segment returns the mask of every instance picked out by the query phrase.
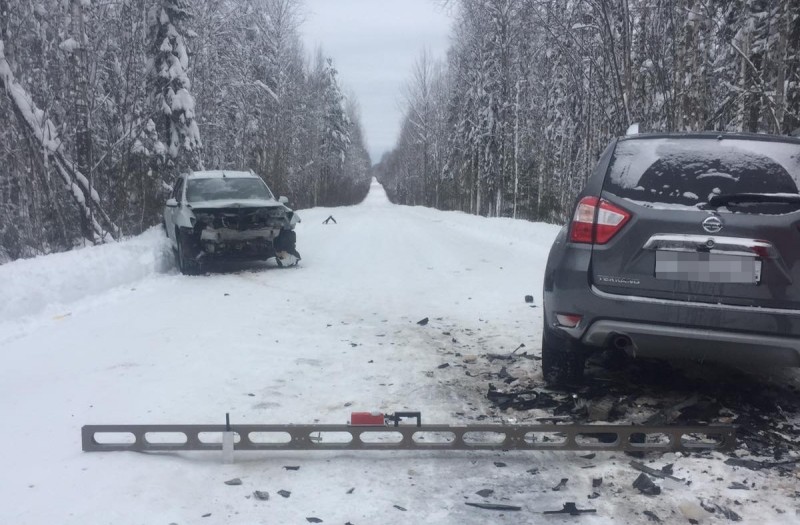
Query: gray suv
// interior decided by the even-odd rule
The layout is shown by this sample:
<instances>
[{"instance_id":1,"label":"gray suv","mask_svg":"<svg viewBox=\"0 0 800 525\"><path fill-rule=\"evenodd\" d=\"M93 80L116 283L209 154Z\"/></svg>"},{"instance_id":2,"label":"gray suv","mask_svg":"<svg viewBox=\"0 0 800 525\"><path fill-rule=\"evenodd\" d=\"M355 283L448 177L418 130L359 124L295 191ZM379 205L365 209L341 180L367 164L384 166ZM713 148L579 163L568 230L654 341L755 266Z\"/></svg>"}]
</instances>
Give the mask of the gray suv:
<instances>
[{"instance_id":1,"label":"gray suv","mask_svg":"<svg viewBox=\"0 0 800 525\"><path fill-rule=\"evenodd\" d=\"M704 133L636 135L614 140L605 151L576 203L572 220L560 232L551 248L544 278L543 374L548 383L571 383L582 378L586 356L603 348L615 348L636 356L800 366L800 139L764 135Z\"/></svg>"}]
</instances>

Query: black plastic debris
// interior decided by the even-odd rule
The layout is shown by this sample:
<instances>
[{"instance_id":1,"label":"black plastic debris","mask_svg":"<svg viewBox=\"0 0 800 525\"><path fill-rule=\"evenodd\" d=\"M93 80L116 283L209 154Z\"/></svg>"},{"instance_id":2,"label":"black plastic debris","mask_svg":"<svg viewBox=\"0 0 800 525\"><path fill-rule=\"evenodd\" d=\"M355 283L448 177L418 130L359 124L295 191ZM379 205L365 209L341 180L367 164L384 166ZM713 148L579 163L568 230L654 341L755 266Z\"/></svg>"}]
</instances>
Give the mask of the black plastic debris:
<instances>
[{"instance_id":1,"label":"black plastic debris","mask_svg":"<svg viewBox=\"0 0 800 525\"><path fill-rule=\"evenodd\" d=\"M265 501L269 500L269 493L265 491L261 491L257 490L253 492L253 494L257 500Z\"/></svg>"},{"instance_id":2,"label":"black plastic debris","mask_svg":"<svg viewBox=\"0 0 800 525\"><path fill-rule=\"evenodd\" d=\"M520 511L521 507L517 506L501 504L481 503L469 502L465 502L466 505L487 510L506 511Z\"/></svg>"},{"instance_id":3,"label":"black plastic debris","mask_svg":"<svg viewBox=\"0 0 800 525\"><path fill-rule=\"evenodd\" d=\"M490 383L487 394L487 399L500 409L503 410L510 408L517 410L528 410L533 408L548 409L554 409L554 412L561 413L571 410L574 405L573 401L564 396L564 400L556 399L554 394L542 391L532 390L523 390L515 392L511 391L499 391L496 386Z\"/></svg>"},{"instance_id":4,"label":"black plastic debris","mask_svg":"<svg viewBox=\"0 0 800 525\"><path fill-rule=\"evenodd\" d=\"M589 499L595 499L600 497L600 495L598 492L594 492L590 495L586 497Z\"/></svg>"},{"instance_id":5,"label":"black plastic debris","mask_svg":"<svg viewBox=\"0 0 800 525\"><path fill-rule=\"evenodd\" d=\"M207 513L203 515L200 517L205 518L209 517L213 514L209 513Z\"/></svg>"},{"instance_id":6,"label":"black plastic debris","mask_svg":"<svg viewBox=\"0 0 800 525\"><path fill-rule=\"evenodd\" d=\"M407 510L407 509L401 506L397 505L393 505L393 507L401 511L406 512Z\"/></svg>"},{"instance_id":7,"label":"black plastic debris","mask_svg":"<svg viewBox=\"0 0 800 525\"><path fill-rule=\"evenodd\" d=\"M734 482L727 488L737 490L750 490L749 486L743 483L739 482Z\"/></svg>"},{"instance_id":8,"label":"black plastic debris","mask_svg":"<svg viewBox=\"0 0 800 525\"><path fill-rule=\"evenodd\" d=\"M596 513L596 509L577 509L575 502L568 502L563 504L563 509L556 511L544 511L543 514L568 514L574 516L584 513Z\"/></svg>"},{"instance_id":9,"label":"black plastic debris","mask_svg":"<svg viewBox=\"0 0 800 525\"><path fill-rule=\"evenodd\" d=\"M641 493L647 495L653 496L661 494L661 489L656 485L653 482L645 473L641 473L633 483L633 488L636 488Z\"/></svg>"},{"instance_id":10,"label":"black plastic debris","mask_svg":"<svg viewBox=\"0 0 800 525\"><path fill-rule=\"evenodd\" d=\"M648 517L649 521L657 523L661 523L662 520L653 512L648 510L644 510L643 514Z\"/></svg>"},{"instance_id":11,"label":"black plastic debris","mask_svg":"<svg viewBox=\"0 0 800 525\"><path fill-rule=\"evenodd\" d=\"M322 519L315 517L306 517L307 522L312 523L322 523L323 521Z\"/></svg>"},{"instance_id":12,"label":"black plastic debris","mask_svg":"<svg viewBox=\"0 0 800 525\"><path fill-rule=\"evenodd\" d=\"M593 478L592 481L592 486L593 488L597 488L601 486L603 482L603 478L601 477L599 478Z\"/></svg>"},{"instance_id":13,"label":"black plastic debris","mask_svg":"<svg viewBox=\"0 0 800 525\"><path fill-rule=\"evenodd\" d=\"M288 471L296 471L300 469L300 466L283 466L284 469Z\"/></svg>"},{"instance_id":14,"label":"black plastic debris","mask_svg":"<svg viewBox=\"0 0 800 525\"><path fill-rule=\"evenodd\" d=\"M448 367L451 365L448 363L444 363L436 367L439 369L443 369Z\"/></svg>"},{"instance_id":15,"label":"black plastic debris","mask_svg":"<svg viewBox=\"0 0 800 525\"><path fill-rule=\"evenodd\" d=\"M578 456L584 459L590 460L595 458L597 454L593 453L589 453L589 454Z\"/></svg>"},{"instance_id":16,"label":"black plastic debris","mask_svg":"<svg viewBox=\"0 0 800 525\"><path fill-rule=\"evenodd\" d=\"M494 493L494 490L490 489L482 489L476 492L476 494L480 496L485 498L488 497Z\"/></svg>"},{"instance_id":17,"label":"black plastic debris","mask_svg":"<svg viewBox=\"0 0 800 525\"><path fill-rule=\"evenodd\" d=\"M278 490L278 494L285 498L289 498L291 496L291 492L286 490Z\"/></svg>"},{"instance_id":18,"label":"black plastic debris","mask_svg":"<svg viewBox=\"0 0 800 525\"><path fill-rule=\"evenodd\" d=\"M768 468L774 468L791 467L796 464L800 463L800 459L781 461L760 461L737 458L730 458L725 460L725 464L733 466L738 466L750 469L751 470L758 470Z\"/></svg>"},{"instance_id":19,"label":"black plastic debris","mask_svg":"<svg viewBox=\"0 0 800 525\"><path fill-rule=\"evenodd\" d=\"M559 491L566 486L567 482L568 482L568 478L562 478L558 484L550 490L554 491Z\"/></svg>"},{"instance_id":20,"label":"black plastic debris","mask_svg":"<svg viewBox=\"0 0 800 525\"><path fill-rule=\"evenodd\" d=\"M429 321L429 319L430 318L426 317L417 322L418 325L423 326L427 325Z\"/></svg>"},{"instance_id":21,"label":"black plastic debris","mask_svg":"<svg viewBox=\"0 0 800 525\"><path fill-rule=\"evenodd\" d=\"M526 304L532 304L534 301L534 297L531 295L525 295L525 297L524 299Z\"/></svg>"},{"instance_id":22,"label":"black plastic debris","mask_svg":"<svg viewBox=\"0 0 800 525\"><path fill-rule=\"evenodd\" d=\"M665 465L661 467L660 471L666 475L671 476L674 474L674 464L670 463Z\"/></svg>"},{"instance_id":23,"label":"black plastic debris","mask_svg":"<svg viewBox=\"0 0 800 525\"><path fill-rule=\"evenodd\" d=\"M701 500L700 504L703 509L710 513L714 514L718 511L720 515L731 521L737 522L742 520L741 516L732 510L726 507L716 504L717 503L703 501Z\"/></svg>"},{"instance_id":24,"label":"black plastic debris","mask_svg":"<svg viewBox=\"0 0 800 525\"><path fill-rule=\"evenodd\" d=\"M331 221L335 224L337 224L337 222L333 216L331 215L322 223L327 225Z\"/></svg>"},{"instance_id":25,"label":"black plastic debris","mask_svg":"<svg viewBox=\"0 0 800 525\"><path fill-rule=\"evenodd\" d=\"M227 485L233 486L242 485L242 480L239 478L234 478L223 482Z\"/></svg>"},{"instance_id":26,"label":"black plastic debris","mask_svg":"<svg viewBox=\"0 0 800 525\"><path fill-rule=\"evenodd\" d=\"M507 464L503 462L494 462L494 465L499 468L502 468L507 466Z\"/></svg>"},{"instance_id":27,"label":"black plastic debris","mask_svg":"<svg viewBox=\"0 0 800 525\"><path fill-rule=\"evenodd\" d=\"M351 489L347 490L346 494L353 494L355 489L356 488L349 488Z\"/></svg>"},{"instance_id":28,"label":"black plastic debris","mask_svg":"<svg viewBox=\"0 0 800 525\"><path fill-rule=\"evenodd\" d=\"M672 465L668 465L670 468L670 473L665 472L663 468L660 470L654 469L643 464L643 463L636 461L631 461L630 466L639 471L650 475L655 477L662 478L667 478L671 479L675 481L682 482L686 480L671 475L671 466Z\"/></svg>"}]
</instances>

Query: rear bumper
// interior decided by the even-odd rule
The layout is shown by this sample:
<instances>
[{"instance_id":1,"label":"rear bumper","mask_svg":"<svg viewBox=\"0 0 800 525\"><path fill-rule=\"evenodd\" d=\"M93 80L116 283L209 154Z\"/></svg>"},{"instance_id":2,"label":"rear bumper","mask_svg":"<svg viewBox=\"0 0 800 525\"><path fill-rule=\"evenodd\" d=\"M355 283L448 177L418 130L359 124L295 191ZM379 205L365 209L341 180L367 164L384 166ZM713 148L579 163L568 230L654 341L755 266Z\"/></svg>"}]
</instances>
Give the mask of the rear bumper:
<instances>
[{"instance_id":1,"label":"rear bumper","mask_svg":"<svg viewBox=\"0 0 800 525\"><path fill-rule=\"evenodd\" d=\"M758 308L660 299L608 293L595 288L589 281L590 272L591 248L586 245L574 245L562 242L553 246L545 275L544 322L566 335L589 346L603 347L616 335L628 336L632 342L631 352L637 355L667 358L684 358L730 362L748 362L800 367L800 310ZM555 321L556 312L583 315L581 322L574 328L561 327Z\"/></svg>"},{"instance_id":2,"label":"rear bumper","mask_svg":"<svg viewBox=\"0 0 800 525\"><path fill-rule=\"evenodd\" d=\"M628 337L632 343L627 352L636 356L717 361L736 363L752 363L755 359L760 363L779 366L800 367L800 339L718 330L713 330L610 320L598 320L590 325L581 339L584 344L595 346L603 346L611 337L621 335Z\"/></svg>"}]
</instances>

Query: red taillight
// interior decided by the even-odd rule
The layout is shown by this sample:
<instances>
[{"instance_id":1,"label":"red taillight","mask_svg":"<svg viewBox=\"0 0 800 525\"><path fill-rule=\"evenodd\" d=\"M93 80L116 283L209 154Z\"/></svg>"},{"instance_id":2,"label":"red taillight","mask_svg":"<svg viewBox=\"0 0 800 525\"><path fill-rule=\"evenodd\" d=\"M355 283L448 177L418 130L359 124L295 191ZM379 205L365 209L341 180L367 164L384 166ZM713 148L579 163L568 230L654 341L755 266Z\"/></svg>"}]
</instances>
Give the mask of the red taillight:
<instances>
[{"instance_id":1,"label":"red taillight","mask_svg":"<svg viewBox=\"0 0 800 525\"><path fill-rule=\"evenodd\" d=\"M590 195L581 199L576 208L572 223L570 234L570 242L587 243L605 244L631 219L631 213L605 200Z\"/></svg>"}]
</instances>

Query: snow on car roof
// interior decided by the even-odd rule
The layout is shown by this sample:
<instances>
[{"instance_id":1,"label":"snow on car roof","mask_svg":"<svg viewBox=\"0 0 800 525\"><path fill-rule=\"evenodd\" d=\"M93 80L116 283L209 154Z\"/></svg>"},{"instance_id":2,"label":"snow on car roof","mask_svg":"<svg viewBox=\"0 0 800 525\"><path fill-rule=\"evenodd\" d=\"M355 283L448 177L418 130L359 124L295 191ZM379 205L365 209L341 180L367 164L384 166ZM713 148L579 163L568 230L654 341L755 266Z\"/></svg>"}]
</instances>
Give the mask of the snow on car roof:
<instances>
[{"instance_id":1,"label":"snow on car roof","mask_svg":"<svg viewBox=\"0 0 800 525\"><path fill-rule=\"evenodd\" d=\"M208 171L195 171L188 174L188 178L221 178L225 177L230 178L260 178L252 172L246 171L216 170L210 170Z\"/></svg>"}]
</instances>

